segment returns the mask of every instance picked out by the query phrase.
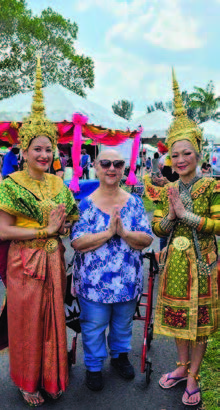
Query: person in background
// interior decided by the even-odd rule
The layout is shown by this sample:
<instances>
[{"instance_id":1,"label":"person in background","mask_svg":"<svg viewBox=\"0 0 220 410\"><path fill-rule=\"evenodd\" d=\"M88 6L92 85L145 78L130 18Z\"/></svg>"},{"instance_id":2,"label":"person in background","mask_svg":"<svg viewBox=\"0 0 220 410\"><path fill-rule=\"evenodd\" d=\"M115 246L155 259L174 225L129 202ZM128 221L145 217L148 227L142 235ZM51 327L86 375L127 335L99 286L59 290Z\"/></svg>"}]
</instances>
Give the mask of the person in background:
<instances>
[{"instance_id":1,"label":"person in background","mask_svg":"<svg viewBox=\"0 0 220 410\"><path fill-rule=\"evenodd\" d=\"M173 170L171 162L168 156L169 155L166 155L164 160L164 164L162 168L161 169L161 173L165 180L164 186L166 183L178 181L179 177L178 173Z\"/></svg>"},{"instance_id":2,"label":"person in background","mask_svg":"<svg viewBox=\"0 0 220 410\"><path fill-rule=\"evenodd\" d=\"M64 175L64 171L60 157L58 148L57 147L53 156L53 160L51 166L49 170L50 173L55 175L58 176L63 179Z\"/></svg>"},{"instance_id":3,"label":"person in background","mask_svg":"<svg viewBox=\"0 0 220 410\"><path fill-rule=\"evenodd\" d=\"M151 159L149 156L146 161L146 170L148 173L151 169L152 165Z\"/></svg>"},{"instance_id":4,"label":"person in background","mask_svg":"<svg viewBox=\"0 0 220 410\"><path fill-rule=\"evenodd\" d=\"M137 173L140 174L141 166L141 160L140 155L138 155L136 163L136 167L135 174Z\"/></svg>"},{"instance_id":5,"label":"person in background","mask_svg":"<svg viewBox=\"0 0 220 410\"><path fill-rule=\"evenodd\" d=\"M2 171L3 159L2 155L0 155L0 182L2 179Z\"/></svg>"},{"instance_id":6,"label":"person in background","mask_svg":"<svg viewBox=\"0 0 220 410\"><path fill-rule=\"evenodd\" d=\"M88 155L86 149L82 149L82 153L81 157L80 164L83 170L82 179L84 179L84 176L88 181L89 177L89 168L91 160L89 153Z\"/></svg>"},{"instance_id":7,"label":"person in background","mask_svg":"<svg viewBox=\"0 0 220 410\"><path fill-rule=\"evenodd\" d=\"M2 175L3 179L7 177L10 174L18 170L18 159L17 157L19 153L19 149L16 144L15 146L14 144L11 149L4 157L4 159L2 169Z\"/></svg>"},{"instance_id":8,"label":"person in background","mask_svg":"<svg viewBox=\"0 0 220 410\"><path fill-rule=\"evenodd\" d=\"M210 177L211 175L211 168L210 164L209 164L205 162L204 162L201 167L201 170L202 176L206 177Z\"/></svg>"},{"instance_id":9,"label":"person in background","mask_svg":"<svg viewBox=\"0 0 220 410\"><path fill-rule=\"evenodd\" d=\"M67 160L65 155L63 151L60 151L60 159L63 170L65 171L65 169L67 165Z\"/></svg>"},{"instance_id":10,"label":"person in background","mask_svg":"<svg viewBox=\"0 0 220 410\"><path fill-rule=\"evenodd\" d=\"M152 169L151 173L153 177L154 176L159 177L161 173L160 171L159 164L159 153L157 152L154 153L154 158L152 160Z\"/></svg>"},{"instance_id":11,"label":"person in background","mask_svg":"<svg viewBox=\"0 0 220 410\"><path fill-rule=\"evenodd\" d=\"M143 259L141 251L152 243L152 234L144 207L141 199L121 189L119 185L124 173L125 162L118 152L113 150L107 150L100 153L95 162L96 173L101 185L89 197L82 200L79 205L80 219L73 229L71 237L72 246L75 250L74 272L76 289L81 309L80 320L81 324L85 366L87 370L86 375L86 384L89 389L96 391L103 389L102 369L104 361L107 357L106 340L105 332L109 325L108 343L111 357L111 364L124 379L133 379L135 375L133 367L128 358L128 353L131 348L132 326L134 313L136 307L137 297L141 294L143 285Z\"/></svg>"}]
</instances>

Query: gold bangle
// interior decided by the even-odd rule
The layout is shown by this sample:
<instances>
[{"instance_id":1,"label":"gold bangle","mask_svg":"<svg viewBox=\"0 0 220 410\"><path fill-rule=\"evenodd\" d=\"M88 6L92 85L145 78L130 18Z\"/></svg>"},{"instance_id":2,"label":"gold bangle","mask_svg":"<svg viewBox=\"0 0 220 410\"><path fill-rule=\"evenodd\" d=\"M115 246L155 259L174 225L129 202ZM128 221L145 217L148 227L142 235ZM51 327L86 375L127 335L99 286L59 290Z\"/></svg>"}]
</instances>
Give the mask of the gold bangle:
<instances>
[{"instance_id":1,"label":"gold bangle","mask_svg":"<svg viewBox=\"0 0 220 410\"><path fill-rule=\"evenodd\" d=\"M39 239L46 239L48 235L47 231L46 230L46 229L39 228L37 231L36 238Z\"/></svg>"},{"instance_id":2,"label":"gold bangle","mask_svg":"<svg viewBox=\"0 0 220 410\"><path fill-rule=\"evenodd\" d=\"M62 237L68 237L70 234L70 229L68 228L66 228L65 233L61 234Z\"/></svg>"}]
</instances>

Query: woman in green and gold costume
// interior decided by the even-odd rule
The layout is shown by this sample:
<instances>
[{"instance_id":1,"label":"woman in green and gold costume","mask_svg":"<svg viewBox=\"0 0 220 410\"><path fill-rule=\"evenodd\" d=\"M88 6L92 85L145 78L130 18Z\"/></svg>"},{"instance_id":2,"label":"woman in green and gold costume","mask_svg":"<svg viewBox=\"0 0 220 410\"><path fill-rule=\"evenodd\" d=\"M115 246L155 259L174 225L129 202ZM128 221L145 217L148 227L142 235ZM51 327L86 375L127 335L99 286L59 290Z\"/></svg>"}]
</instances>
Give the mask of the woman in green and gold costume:
<instances>
[{"instance_id":1,"label":"woman in green and gold costume","mask_svg":"<svg viewBox=\"0 0 220 410\"><path fill-rule=\"evenodd\" d=\"M53 158L53 152L56 146L56 127L45 116L41 86L42 80L40 62L38 58L34 98L31 114L24 122L19 132L19 139L26 165L26 169L9 175L0 185L0 223L1 227L0 240L11 240L8 256L7 267L7 296L10 373L13 380L19 388L26 403L32 406L38 406L44 403L44 399L38 389L43 389L53 399L57 399L66 388L68 381L67 347L64 306L64 301L66 286L66 277L64 257L64 248L60 239L60 235L68 235L68 227L77 217L77 211L74 199L71 193L60 178L46 172L50 166Z\"/></svg>"},{"instance_id":2,"label":"woman in green and gold costume","mask_svg":"<svg viewBox=\"0 0 220 410\"><path fill-rule=\"evenodd\" d=\"M182 400L185 405L197 405L200 401L200 390L198 386L198 373L206 348L208 336L217 330L218 298L217 273L217 249L215 235L220 235L220 184L212 178L202 178L195 175L202 144L202 132L195 122L188 118L180 96L179 88L173 70L174 106L174 120L168 132L167 142L173 169L180 175L180 180L167 185L159 192L157 200L157 207L154 213L153 224L153 231L157 236L162 237L168 236L168 246L161 252L160 263L160 280L155 319L155 333L175 337L179 359L176 370L162 376L159 382L160 386L165 389L171 388L181 381L186 380L187 384Z\"/></svg>"}]
</instances>

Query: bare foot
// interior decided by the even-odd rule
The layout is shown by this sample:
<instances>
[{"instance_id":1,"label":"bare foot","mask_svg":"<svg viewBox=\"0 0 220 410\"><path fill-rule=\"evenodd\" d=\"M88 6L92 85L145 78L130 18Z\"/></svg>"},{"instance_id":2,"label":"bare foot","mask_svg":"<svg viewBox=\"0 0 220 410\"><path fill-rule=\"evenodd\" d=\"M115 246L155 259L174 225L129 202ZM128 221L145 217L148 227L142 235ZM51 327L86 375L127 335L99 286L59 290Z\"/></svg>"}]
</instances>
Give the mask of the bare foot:
<instances>
[{"instance_id":1,"label":"bare foot","mask_svg":"<svg viewBox=\"0 0 220 410\"><path fill-rule=\"evenodd\" d=\"M201 395L199 391L189 396L186 391L183 396L183 401L186 405L186 403L190 403L191 405L200 403ZM189 393L193 392L195 390L199 387L197 382L193 376L188 375L187 384L187 389Z\"/></svg>"},{"instance_id":2,"label":"bare foot","mask_svg":"<svg viewBox=\"0 0 220 410\"><path fill-rule=\"evenodd\" d=\"M166 374L163 375L159 381L159 385L160 383L161 387L168 388L175 383L175 380L171 378L174 377L178 377L182 378L187 377L188 374L186 366L178 366L173 372ZM167 380L168 378L168 374L169 376L169 380Z\"/></svg>"},{"instance_id":3,"label":"bare foot","mask_svg":"<svg viewBox=\"0 0 220 410\"><path fill-rule=\"evenodd\" d=\"M20 390L20 391L22 395L24 400L28 405L36 407L41 406L44 402L44 400L42 396L38 390L36 393L30 393L21 389Z\"/></svg>"}]
</instances>

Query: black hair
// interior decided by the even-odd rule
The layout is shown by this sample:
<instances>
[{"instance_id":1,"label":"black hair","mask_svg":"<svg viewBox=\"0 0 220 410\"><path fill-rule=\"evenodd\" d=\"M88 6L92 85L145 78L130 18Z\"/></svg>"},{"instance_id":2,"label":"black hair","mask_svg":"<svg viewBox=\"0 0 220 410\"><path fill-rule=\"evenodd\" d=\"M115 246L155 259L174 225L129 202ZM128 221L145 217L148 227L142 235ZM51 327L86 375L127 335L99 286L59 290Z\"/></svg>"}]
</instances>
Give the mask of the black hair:
<instances>
[{"instance_id":1,"label":"black hair","mask_svg":"<svg viewBox=\"0 0 220 410\"><path fill-rule=\"evenodd\" d=\"M155 159L159 158L159 153L157 152L154 153L154 157Z\"/></svg>"},{"instance_id":2,"label":"black hair","mask_svg":"<svg viewBox=\"0 0 220 410\"><path fill-rule=\"evenodd\" d=\"M11 152L13 152L15 155L19 153L19 148L17 147L12 147Z\"/></svg>"}]
</instances>

